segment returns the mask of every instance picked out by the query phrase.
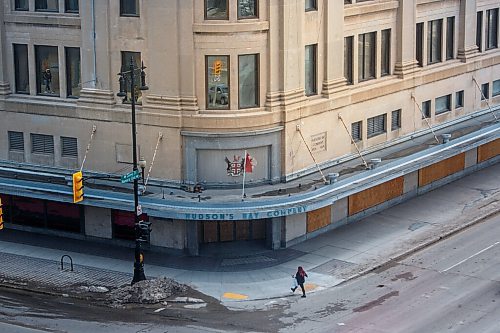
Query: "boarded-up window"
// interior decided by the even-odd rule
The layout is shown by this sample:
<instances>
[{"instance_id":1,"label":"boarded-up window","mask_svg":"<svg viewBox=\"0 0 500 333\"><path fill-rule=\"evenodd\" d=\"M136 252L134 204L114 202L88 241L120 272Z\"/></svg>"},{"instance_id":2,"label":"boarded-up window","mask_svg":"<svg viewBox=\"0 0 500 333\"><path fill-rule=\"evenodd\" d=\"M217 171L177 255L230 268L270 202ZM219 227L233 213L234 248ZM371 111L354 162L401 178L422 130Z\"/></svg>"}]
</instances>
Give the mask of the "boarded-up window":
<instances>
[{"instance_id":1,"label":"boarded-up window","mask_svg":"<svg viewBox=\"0 0 500 333\"><path fill-rule=\"evenodd\" d=\"M482 162L494 157L498 156L500 153L500 139L495 139L497 140L482 145L478 147L478 163Z\"/></svg>"},{"instance_id":2,"label":"boarded-up window","mask_svg":"<svg viewBox=\"0 0 500 333\"><path fill-rule=\"evenodd\" d=\"M419 170L419 186L421 187L448 176L464 169L465 165L465 153L460 154L439 162L423 168Z\"/></svg>"},{"instance_id":3,"label":"boarded-up window","mask_svg":"<svg viewBox=\"0 0 500 333\"><path fill-rule=\"evenodd\" d=\"M317 230L326 226L331 223L331 209L330 205L325 207L321 208L307 213L307 233Z\"/></svg>"},{"instance_id":4,"label":"boarded-up window","mask_svg":"<svg viewBox=\"0 0 500 333\"><path fill-rule=\"evenodd\" d=\"M349 213L348 211L349 216L353 215L374 206L395 198L403 194L403 177L399 177L392 180L378 185L358 193L352 195L348 197Z\"/></svg>"}]
</instances>

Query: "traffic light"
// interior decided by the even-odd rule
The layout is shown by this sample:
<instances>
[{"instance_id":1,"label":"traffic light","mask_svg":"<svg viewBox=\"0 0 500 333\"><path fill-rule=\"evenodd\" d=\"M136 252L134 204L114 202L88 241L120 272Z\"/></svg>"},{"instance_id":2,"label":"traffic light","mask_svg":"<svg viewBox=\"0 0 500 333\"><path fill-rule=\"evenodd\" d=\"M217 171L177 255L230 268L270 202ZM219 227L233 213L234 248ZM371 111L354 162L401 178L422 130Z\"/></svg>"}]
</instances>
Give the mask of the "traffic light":
<instances>
[{"instance_id":1,"label":"traffic light","mask_svg":"<svg viewBox=\"0 0 500 333\"><path fill-rule=\"evenodd\" d=\"M137 232L138 240L143 242L147 242L149 238L149 236L152 230L151 227L151 222L141 221L140 220L137 226Z\"/></svg>"},{"instance_id":2,"label":"traffic light","mask_svg":"<svg viewBox=\"0 0 500 333\"><path fill-rule=\"evenodd\" d=\"M81 202L84 198L84 191L83 176L81 171L78 171L72 175L73 179L73 193L74 203Z\"/></svg>"},{"instance_id":3,"label":"traffic light","mask_svg":"<svg viewBox=\"0 0 500 333\"><path fill-rule=\"evenodd\" d=\"M1 231L4 227L3 220L3 208L1 198L0 199L0 229Z\"/></svg>"}]
</instances>

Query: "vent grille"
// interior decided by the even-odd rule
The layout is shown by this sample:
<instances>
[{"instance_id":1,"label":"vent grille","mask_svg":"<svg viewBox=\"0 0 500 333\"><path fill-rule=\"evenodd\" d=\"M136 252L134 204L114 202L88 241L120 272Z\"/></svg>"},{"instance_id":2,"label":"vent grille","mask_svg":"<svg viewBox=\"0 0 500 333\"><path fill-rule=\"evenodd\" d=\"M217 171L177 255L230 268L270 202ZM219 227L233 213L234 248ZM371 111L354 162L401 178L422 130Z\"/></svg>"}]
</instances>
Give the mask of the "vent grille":
<instances>
[{"instance_id":1,"label":"vent grille","mask_svg":"<svg viewBox=\"0 0 500 333\"><path fill-rule=\"evenodd\" d=\"M377 117L368 118L367 131L368 137L374 136L385 132L386 130L386 116L384 113L383 115L375 116Z\"/></svg>"},{"instance_id":2,"label":"vent grille","mask_svg":"<svg viewBox=\"0 0 500 333\"><path fill-rule=\"evenodd\" d=\"M24 152L24 139L23 134L24 133L20 132L9 131L8 133L9 147L9 151L15 151Z\"/></svg>"},{"instance_id":3,"label":"vent grille","mask_svg":"<svg viewBox=\"0 0 500 333\"><path fill-rule=\"evenodd\" d=\"M391 124L391 130L393 131L399 129L401 126L401 110L395 110L397 111L392 111Z\"/></svg>"},{"instance_id":4,"label":"vent grille","mask_svg":"<svg viewBox=\"0 0 500 333\"><path fill-rule=\"evenodd\" d=\"M69 137L61 137L61 153L63 157L74 157L74 158L78 157L78 151L77 138Z\"/></svg>"},{"instance_id":5,"label":"vent grille","mask_svg":"<svg viewBox=\"0 0 500 333\"><path fill-rule=\"evenodd\" d=\"M54 154L54 145L53 136L40 134L33 134L32 132L31 136L32 148L32 153L45 154Z\"/></svg>"},{"instance_id":6,"label":"vent grille","mask_svg":"<svg viewBox=\"0 0 500 333\"><path fill-rule=\"evenodd\" d=\"M352 123L351 126L351 134L354 141L360 141L361 139L361 131L362 133L361 121L357 121L359 122Z\"/></svg>"}]
</instances>

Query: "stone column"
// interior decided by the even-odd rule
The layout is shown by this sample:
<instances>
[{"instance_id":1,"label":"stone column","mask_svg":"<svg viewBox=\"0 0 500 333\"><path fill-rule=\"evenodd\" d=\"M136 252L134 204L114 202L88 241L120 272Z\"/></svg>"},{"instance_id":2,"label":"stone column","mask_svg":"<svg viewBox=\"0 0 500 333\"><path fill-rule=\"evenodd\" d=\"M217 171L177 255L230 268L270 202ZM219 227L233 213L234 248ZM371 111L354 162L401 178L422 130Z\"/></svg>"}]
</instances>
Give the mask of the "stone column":
<instances>
[{"instance_id":1,"label":"stone column","mask_svg":"<svg viewBox=\"0 0 500 333\"><path fill-rule=\"evenodd\" d=\"M3 24L4 20L4 16L5 4L1 2L0 7L0 22L3 22L0 26L0 98L4 98L11 93L10 86L8 79L8 74L6 60L6 53L8 48L5 42L6 38L5 37L5 25Z\"/></svg>"},{"instance_id":2,"label":"stone column","mask_svg":"<svg viewBox=\"0 0 500 333\"><path fill-rule=\"evenodd\" d=\"M269 91L266 104L270 106L285 105L289 105L301 101L304 97L304 48L302 36L302 29L304 18L305 9L303 0L277 0L275 1L269 1L269 17L270 25L269 38L270 42L269 51L271 55L269 67L270 69L267 79L269 86Z\"/></svg>"},{"instance_id":3,"label":"stone column","mask_svg":"<svg viewBox=\"0 0 500 333\"><path fill-rule=\"evenodd\" d=\"M266 225L267 231L266 244L269 249L276 250L281 248L282 234L282 224L285 218L281 217L273 218L267 221Z\"/></svg>"},{"instance_id":4,"label":"stone column","mask_svg":"<svg viewBox=\"0 0 500 333\"><path fill-rule=\"evenodd\" d=\"M415 41L416 31L416 1L400 0L397 14L396 49L396 60L394 74L402 78L413 73L419 69L415 53L415 44L410 41Z\"/></svg>"},{"instance_id":5,"label":"stone column","mask_svg":"<svg viewBox=\"0 0 500 333\"><path fill-rule=\"evenodd\" d=\"M322 95L325 97L329 97L334 93L348 88L346 83L347 82L344 76L344 22L344 3L341 1L325 1L324 6L325 37L326 43L326 56L325 60L326 66L325 71L325 78L322 87Z\"/></svg>"},{"instance_id":6,"label":"stone column","mask_svg":"<svg viewBox=\"0 0 500 333\"><path fill-rule=\"evenodd\" d=\"M478 51L478 48L476 44L476 31L477 11L476 0L460 0L460 7L459 28L458 41L458 57L462 62L466 62L477 55Z\"/></svg>"},{"instance_id":7,"label":"stone column","mask_svg":"<svg viewBox=\"0 0 500 333\"><path fill-rule=\"evenodd\" d=\"M189 255L194 256L198 256L199 254L198 228L197 221L193 221L187 220L186 223L186 250Z\"/></svg>"},{"instance_id":8,"label":"stone column","mask_svg":"<svg viewBox=\"0 0 500 333\"><path fill-rule=\"evenodd\" d=\"M79 105L94 107L110 105L115 104L115 98L111 86L112 79L118 80L118 76L111 73L110 66L110 26L109 22L110 14L109 1L89 0L87 1L80 1L81 33L82 33L81 60L82 89L80 98L78 102Z\"/></svg>"}]
</instances>

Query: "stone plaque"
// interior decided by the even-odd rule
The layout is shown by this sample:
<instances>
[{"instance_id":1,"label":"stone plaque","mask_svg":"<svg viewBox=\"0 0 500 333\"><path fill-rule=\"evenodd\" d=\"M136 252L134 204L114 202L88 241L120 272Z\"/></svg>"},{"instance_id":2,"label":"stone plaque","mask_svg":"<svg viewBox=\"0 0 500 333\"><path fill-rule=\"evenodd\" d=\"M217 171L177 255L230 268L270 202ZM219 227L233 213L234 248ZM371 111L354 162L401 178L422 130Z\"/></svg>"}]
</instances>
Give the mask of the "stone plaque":
<instances>
[{"instance_id":1,"label":"stone plaque","mask_svg":"<svg viewBox=\"0 0 500 333\"><path fill-rule=\"evenodd\" d=\"M311 136L311 153L315 153L327 150L326 143L327 134L328 133L325 132L317 134Z\"/></svg>"}]
</instances>

